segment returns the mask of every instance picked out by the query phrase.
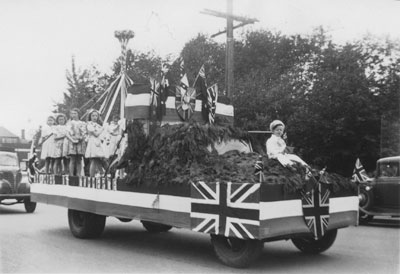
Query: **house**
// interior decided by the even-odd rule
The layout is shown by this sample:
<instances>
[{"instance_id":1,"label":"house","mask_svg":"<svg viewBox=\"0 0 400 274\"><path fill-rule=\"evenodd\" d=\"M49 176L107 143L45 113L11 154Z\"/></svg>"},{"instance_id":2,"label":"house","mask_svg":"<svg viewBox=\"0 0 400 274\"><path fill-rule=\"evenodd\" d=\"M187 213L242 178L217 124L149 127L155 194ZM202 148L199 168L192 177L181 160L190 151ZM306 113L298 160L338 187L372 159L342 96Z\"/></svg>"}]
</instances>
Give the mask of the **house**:
<instances>
[{"instance_id":1,"label":"house","mask_svg":"<svg viewBox=\"0 0 400 274\"><path fill-rule=\"evenodd\" d=\"M22 160L26 160L28 157L28 153L30 149L31 145L31 142L27 141L25 138L24 130L22 130L21 134L22 136L20 137L16 135L4 127L0 125L0 147L6 147L15 149L21 161Z\"/></svg>"},{"instance_id":2,"label":"house","mask_svg":"<svg viewBox=\"0 0 400 274\"><path fill-rule=\"evenodd\" d=\"M0 144L5 144L3 145L11 144L11 146L13 146L12 144L16 144L20 142L20 137L14 134L4 127L0 126Z\"/></svg>"}]
</instances>

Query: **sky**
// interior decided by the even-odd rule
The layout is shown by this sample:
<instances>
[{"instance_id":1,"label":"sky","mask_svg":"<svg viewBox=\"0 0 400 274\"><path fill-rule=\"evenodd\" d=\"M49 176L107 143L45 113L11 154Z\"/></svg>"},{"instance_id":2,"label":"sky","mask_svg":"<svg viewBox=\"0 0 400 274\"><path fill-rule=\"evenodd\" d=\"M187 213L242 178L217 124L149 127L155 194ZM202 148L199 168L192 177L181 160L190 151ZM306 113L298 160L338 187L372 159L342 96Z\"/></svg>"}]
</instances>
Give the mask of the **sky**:
<instances>
[{"instance_id":1,"label":"sky","mask_svg":"<svg viewBox=\"0 0 400 274\"><path fill-rule=\"evenodd\" d=\"M226 22L223 18L219 18L199 13L205 9L226 12L226 0L59 0L0 0L0 124L19 136L22 128L26 130L28 138L39 125L43 125L56 102L61 102L67 87L66 71L70 70L72 56L74 56L77 68L85 69L95 64L102 72L110 73L113 61L120 55L120 44L114 36L114 31L129 29L135 31L135 36L129 43L128 47L140 51L151 51L163 57L177 57L185 44L199 33L210 35L225 29ZM335 42L342 43L359 39L368 34L373 35L380 39L400 39L400 1L395 0L233 0L233 14L258 19L257 23L233 31L236 39L246 31L263 29L280 32L286 35L309 35L317 26L323 26ZM223 34L214 39L222 44L226 39Z\"/></svg>"}]
</instances>

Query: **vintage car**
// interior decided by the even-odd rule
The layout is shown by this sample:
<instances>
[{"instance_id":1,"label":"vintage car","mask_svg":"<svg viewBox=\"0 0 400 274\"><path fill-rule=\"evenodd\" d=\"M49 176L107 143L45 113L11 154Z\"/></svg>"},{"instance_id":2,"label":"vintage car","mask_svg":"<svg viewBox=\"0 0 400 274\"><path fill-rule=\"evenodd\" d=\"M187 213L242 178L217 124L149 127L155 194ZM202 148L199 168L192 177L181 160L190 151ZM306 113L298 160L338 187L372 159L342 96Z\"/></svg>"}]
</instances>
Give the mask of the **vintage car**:
<instances>
[{"instance_id":1,"label":"vintage car","mask_svg":"<svg viewBox=\"0 0 400 274\"><path fill-rule=\"evenodd\" d=\"M34 212L36 208L36 203L31 201L30 188L30 184L28 180L27 175L22 173L21 166L26 166L25 162L20 163L17 154L13 148L0 147L0 205L13 205L19 203L24 203L25 209L28 213Z\"/></svg>"},{"instance_id":2,"label":"vintage car","mask_svg":"<svg viewBox=\"0 0 400 274\"><path fill-rule=\"evenodd\" d=\"M360 210L359 214L360 222L365 223L372 220L376 216L381 216L400 217L400 175L399 171L400 165L400 156L382 158L377 161L375 177L369 180L360 183L360 189L359 193L360 203Z\"/></svg>"}]
</instances>

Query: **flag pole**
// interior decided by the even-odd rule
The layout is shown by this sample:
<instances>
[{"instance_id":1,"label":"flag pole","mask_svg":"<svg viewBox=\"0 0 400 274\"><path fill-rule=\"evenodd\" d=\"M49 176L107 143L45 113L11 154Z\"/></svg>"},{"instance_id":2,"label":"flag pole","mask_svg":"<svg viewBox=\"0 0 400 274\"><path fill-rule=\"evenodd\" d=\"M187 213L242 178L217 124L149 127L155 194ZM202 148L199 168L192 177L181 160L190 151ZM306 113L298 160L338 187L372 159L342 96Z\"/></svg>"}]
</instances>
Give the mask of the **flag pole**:
<instances>
[{"instance_id":1,"label":"flag pole","mask_svg":"<svg viewBox=\"0 0 400 274\"><path fill-rule=\"evenodd\" d=\"M134 32L131 30L123 30L121 31L115 31L114 35L119 41L121 45L121 54L120 59L121 69L120 73L122 77L121 76L121 81L124 81L121 86L120 94L121 98L120 105L120 117L123 118L125 117L124 113L125 101L126 93L127 95L125 82L127 57L127 45L130 39L134 37Z\"/></svg>"},{"instance_id":2,"label":"flag pole","mask_svg":"<svg viewBox=\"0 0 400 274\"><path fill-rule=\"evenodd\" d=\"M200 69L193 83L194 86L197 80L200 75L201 70L204 69L205 71L204 65L205 64L203 64Z\"/></svg>"}]
</instances>

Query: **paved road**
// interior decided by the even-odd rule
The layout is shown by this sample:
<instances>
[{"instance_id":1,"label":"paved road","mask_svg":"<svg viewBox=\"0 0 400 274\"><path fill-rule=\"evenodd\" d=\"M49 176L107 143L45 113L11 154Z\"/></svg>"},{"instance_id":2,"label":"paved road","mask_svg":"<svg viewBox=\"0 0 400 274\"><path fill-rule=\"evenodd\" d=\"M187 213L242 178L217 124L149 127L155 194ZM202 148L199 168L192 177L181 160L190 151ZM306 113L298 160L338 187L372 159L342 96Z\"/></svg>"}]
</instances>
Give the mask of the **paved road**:
<instances>
[{"instance_id":1,"label":"paved road","mask_svg":"<svg viewBox=\"0 0 400 274\"><path fill-rule=\"evenodd\" d=\"M74 238L69 232L66 209L49 205L39 204L36 212L32 214L25 213L22 205L15 205L10 207L0 206L0 273L16 273L20 272L37 273L105 273L109 272L160 273L315 273L399 273L400 219L385 220L381 219L368 226L353 227L340 230L335 244L325 253L314 256L306 255L298 251L289 240L264 244L263 256L248 269L244 270L230 268L220 264L214 255L208 236L182 229L174 229L167 233L159 234L148 234L138 221L123 223L114 218L108 218L103 238L95 240L82 240Z\"/></svg>"}]
</instances>

